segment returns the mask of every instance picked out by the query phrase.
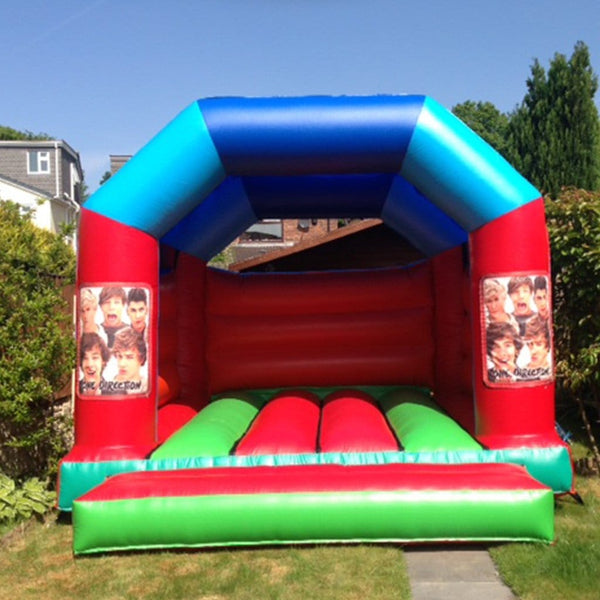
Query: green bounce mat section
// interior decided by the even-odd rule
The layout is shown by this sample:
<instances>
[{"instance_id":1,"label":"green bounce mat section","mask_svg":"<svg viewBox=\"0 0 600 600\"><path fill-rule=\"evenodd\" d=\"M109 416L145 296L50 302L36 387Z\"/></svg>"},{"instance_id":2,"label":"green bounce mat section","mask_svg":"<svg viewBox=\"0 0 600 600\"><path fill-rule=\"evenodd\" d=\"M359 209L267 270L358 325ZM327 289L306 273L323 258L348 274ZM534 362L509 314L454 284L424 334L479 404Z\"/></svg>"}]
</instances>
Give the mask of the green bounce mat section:
<instances>
[{"instance_id":1,"label":"green bounce mat section","mask_svg":"<svg viewBox=\"0 0 600 600\"><path fill-rule=\"evenodd\" d=\"M219 397L207 406L195 417L168 439L151 455L151 459L181 458L207 456L219 456L228 455L233 447L246 431L266 400L262 394L237 394L233 396Z\"/></svg>"},{"instance_id":2,"label":"green bounce mat section","mask_svg":"<svg viewBox=\"0 0 600 600\"><path fill-rule=\"evenodd\" d=\"M423 389L406 387L393 390L379 398L380 405L403 447L408 452L422 452L468 450L481 450L482 446L436 404L427 392Z\"/></svg>"}]
</instances>

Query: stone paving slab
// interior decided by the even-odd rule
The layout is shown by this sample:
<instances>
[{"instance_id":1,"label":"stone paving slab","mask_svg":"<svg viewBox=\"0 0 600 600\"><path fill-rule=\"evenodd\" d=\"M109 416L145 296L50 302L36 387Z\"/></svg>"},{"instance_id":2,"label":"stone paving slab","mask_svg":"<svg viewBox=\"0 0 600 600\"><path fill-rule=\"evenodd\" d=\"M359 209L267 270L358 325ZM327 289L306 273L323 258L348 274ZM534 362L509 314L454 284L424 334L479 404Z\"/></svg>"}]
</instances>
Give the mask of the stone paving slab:
<instances>
[{"instance_id":1,"label":"stone paving slab","mask_svg":"<svg viewBox=\"0 0 600 600\"><path fill-rule=\"evenodd\" d=\"M517 600L515 595L500 579L490 556L486 549L482 547L457 548L452 546L437 547L404 547L404 556L407 566L413 600Z\"/></svg>"}]
</instances>

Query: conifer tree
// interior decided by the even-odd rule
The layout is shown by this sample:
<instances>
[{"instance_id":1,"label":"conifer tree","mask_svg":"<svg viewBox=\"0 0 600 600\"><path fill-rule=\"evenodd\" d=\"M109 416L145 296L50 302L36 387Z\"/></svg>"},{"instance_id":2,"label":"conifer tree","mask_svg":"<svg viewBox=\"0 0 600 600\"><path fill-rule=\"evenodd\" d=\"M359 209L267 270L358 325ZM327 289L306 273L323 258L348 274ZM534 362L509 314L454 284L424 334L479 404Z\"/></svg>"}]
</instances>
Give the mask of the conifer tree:
<instances>
[{"instance_id":1,"label":"conifer tree","mask_svg":"<svg viewBox=\"0 0 600 600\"><path fill-rule=\"evenodd\" d=\"M508 139L509 143L508 158L523 175L545 193L555 197L563 186L595 190L600 188L600 121L594 97L598 88L598 79L593 71L587 46L582 42L577 42L570 60L558 53L554 56L547 73L536 58L531 69L531 75L527 81L527 92L522 103L511 116Z\"/></svg>"}]
</instances>

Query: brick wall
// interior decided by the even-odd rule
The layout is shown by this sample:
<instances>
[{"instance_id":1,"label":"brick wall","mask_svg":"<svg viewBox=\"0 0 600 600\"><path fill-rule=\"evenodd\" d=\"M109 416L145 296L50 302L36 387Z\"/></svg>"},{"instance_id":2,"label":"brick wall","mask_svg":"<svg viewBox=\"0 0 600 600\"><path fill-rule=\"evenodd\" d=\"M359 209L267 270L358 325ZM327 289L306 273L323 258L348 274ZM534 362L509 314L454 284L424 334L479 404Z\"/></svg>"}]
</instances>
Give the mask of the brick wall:
<instances>
[{"instance_id":1,"label":"brick wall","mask_svg":"<svg viewBox=\"0 0 600 600\"><path fill-rule=\"evenodd\" d=\"M295 245L301 242L309 240L313 240L326 234L338 228L337 219L317 219L315 225L313 220L309 219L300 220L296 219L286 219L283 221L284 243L291 243Z\"/></svg>"}]
</instances>

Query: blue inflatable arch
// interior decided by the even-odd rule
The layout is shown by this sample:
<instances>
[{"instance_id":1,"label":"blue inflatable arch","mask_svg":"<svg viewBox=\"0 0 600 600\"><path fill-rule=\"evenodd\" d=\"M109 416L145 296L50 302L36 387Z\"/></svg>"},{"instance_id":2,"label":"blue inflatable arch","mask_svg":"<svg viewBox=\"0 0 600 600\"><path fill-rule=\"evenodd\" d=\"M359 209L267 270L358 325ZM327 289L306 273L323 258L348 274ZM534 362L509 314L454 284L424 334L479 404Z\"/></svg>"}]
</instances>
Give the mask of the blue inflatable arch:
<instances>
[{"instance_id":1,"label":"blue inflatable arch","mask_svg":"<svg viewBox=\"0 0 600 600\"><path fill-rule=\"evenodd\" d=\"M219 98L200 100L183 111L89 199L85 208L150 235L168 245L208 261L256 221L265 218L340 217L379 217L429 257L467 241L469 233L489 222L540 197L539 192L521 176L505 160L458 119L430 97L408 96L271 98Z\"/></svg>"}]
</instances>

